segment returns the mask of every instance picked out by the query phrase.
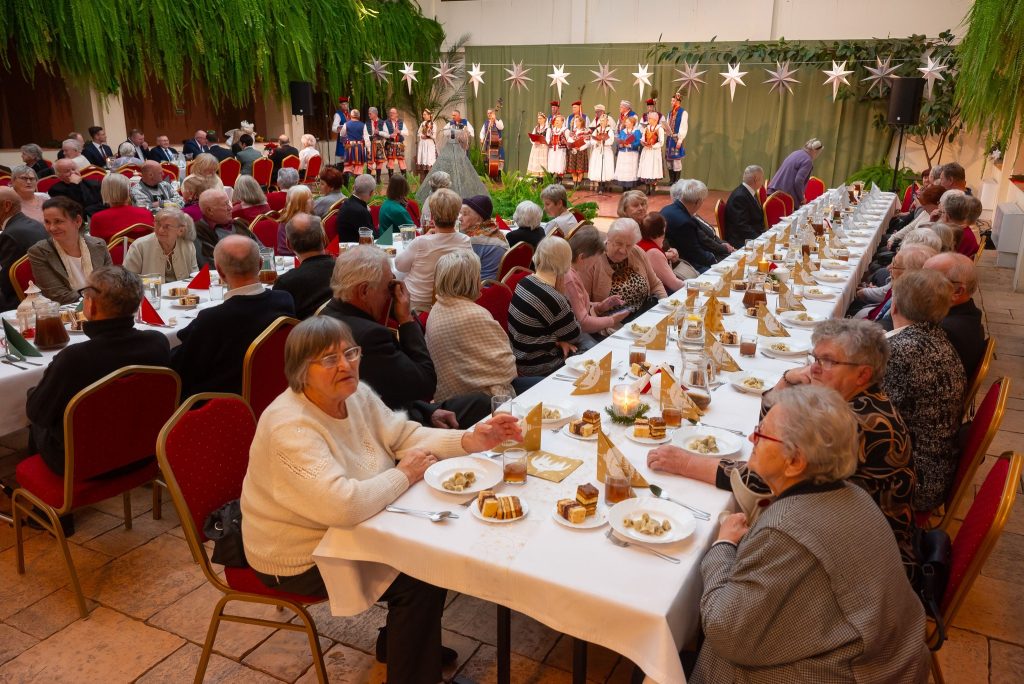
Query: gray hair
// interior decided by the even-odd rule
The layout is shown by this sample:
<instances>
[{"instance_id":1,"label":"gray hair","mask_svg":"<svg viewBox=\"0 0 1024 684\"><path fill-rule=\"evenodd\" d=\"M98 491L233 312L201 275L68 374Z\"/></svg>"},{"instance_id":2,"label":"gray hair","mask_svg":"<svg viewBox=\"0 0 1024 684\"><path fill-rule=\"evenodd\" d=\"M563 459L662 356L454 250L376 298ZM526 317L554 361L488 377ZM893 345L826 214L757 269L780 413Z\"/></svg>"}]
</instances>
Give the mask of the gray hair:
<instances>
[{"instance_id":1,"label":"gray hair","mask_svg":"<svg viewBox=\"0 0 1024 684\"><path fill-rule=\"evenodd\" d=\"M890 347L883 329L874 322L862 319L828 319L816 325L811 338L812 346L816 346L819 342L826 341L834 343L843 350L846 360L871 367L873 372L872 377L872 384L880 383L884 375L890 352Z\"/></svg>"},{"instance_id":2,"label":"gray hair","mask_svg":"<svg viewBox=\"0 0 1024 684\"><path fill-rule=\"evenodd\" d=\"M299 182L299 174L297 169L286 167L279 169L277 177L277 183L279 190L285 191L294 186Z\"/></svg>"},{"instance_id":3,"label":"gray hair","mask_svg":"<svg viewBox=\"0 0 1024 684\"><path fill-rule=\"evenodd\" d=\"M900 258L902 268L904 272L921 269L927 260L939 253L939 251L928 245L920 243L914 243L902 247L896 256Z\"/></svg>"},{"instance_id":4,"label":"gray hair","mask_svg":"<svg viewBox=\"0 0 1024 684\"><path fill-rule=\"evenodd\" d=\"M524 200L517 205L512 217L515 224L520 227L529 228L539 228L543 214L542 208L535 203L529 200Z\"/></svg>"},{"instance_id":5,"label":"gray hair","mask_svg":"<svg viewBox=\"0 0 1024 684\"><path fill-rule=\"evenodd\" d=\"M749 183L754 180L757 174L763 174L763 168L758 165L749 165L744 170L742 176L742 182Z\"/></svg>"},{"instance_id":6,"label":"gray hair","mask_svg":"<svg viewBox=\"0 0 1024 684\"><path fill-rule=\"evenodd\" d=\"M43 152L39 145L33 143L22 145L19 152L32 157L37 161L43 159Z\"/></svg>"},{"instance_id":7,"label":"gray hair","mask_svg":"<svg viewBox=\"0 0 1024 684\"><path fill-rule=\"evenodd\" d=\"M304 320L292 329L287 338L284 351L284 370L290 390L300 392L305 388L309 365L341 341L351 346L356 346L351 330L348 325L339 319L328 316L314 316Z\"/></svg>"},{"instance_id":8,"label":"gray hair","mask_svg":"<svg viewBox=\"0 0 1024 684\"><path fill-rule=\"evenodd\" d=\"M176 207L169 207L161 210L154 215L154 224L165 219L171 220L183 230L182 238L190 242L195 240L196 235L194 223L190 216L180 209Z\"/></svg>"},{"instance_id":9,"label":"gray hair","mask_svg":"<svg viewBox=\"0 0 1024 684\"><path fill-rule=\"evenodd\" d=\"M374 177L368 174L364 174L357 176L353 184L352 194L356 196L371 196L376 188L376 181Z\"/></svg>"},{"instance_id":10,"label":"gray hair","mask_svg":"<svg viewBox=\"0 0 1024 684\"><path fill-rule=\"evenodd\" d=\"M811 138L803 145L804 149L808 151L819 150L823 148L823 143L819 139L815 138Z\"/></svg>"},{"instance_id":11,"label":"gray hair","mask_svg":"<svg viewBox=\"0 0 1024 684\"><path fill-rule=\"evenodd\" d=\"M127 177L117 173L109 173L101 180L101 197L103 202L111 206L122 206L127 205L131 202L130 189L130 183Z\"/></svg>"},{"instance_id":12,"label":"gray hair","mask_svg":"<svg viewBox=\"0 0 1024 684\"><path fill-rule=\"evenodd\" d=\"M480 287L481 265L479 257L472 250L458 249L441 256L436 265L434 287L434 292L438 297L442 296L459 297L475 301L480 295Z\"/></svg>"},{"instance_id":13,"label":"gray hair","mask_svg":"<svg viewBox=\"0 0 1024 684\"><path fill-rule=\"evenodd\" d=\"M958 236L962 234L963 226L958 226L960 230L958 235L956 228L945 223L936 223L928 224L926 227L933 231L939 238L941 242L941 252L947 252L955 250L958 240Z\"/></svg>"},{"instance_id":14,"label":"gray hair","mask_svg":"<svg viewBox=\"0 0 1024 684\"><path fill-rule=\"evenodd\" d=\"M243 238L248 247L244 254L234 254L230 249L230 245L237 242L229 237L218 242L214 249L214 261L217 267L227 275L237 277L256 276L260 269L262 262L258 244L254 239Z\"/></svg>"},{"instance_id":15,"label":"gray hair","mask_svg":"<svg viewBox=\"0 0 1024 684\"><path fill-rule=\"evenodd\" d=\"M973 207L971 199L964 191L955 189L945 191L940 199L939 204L948 219L954 223L962 225L968 223L969 216Z\"/></svg>"},{"instance_id":16,"label":"gray hair","mask_svg":"<svg viewBox=\"0 0 1024 684\"><path fill-rule=\"evenodd\" d=\"M941 273L953 284L962 285L968 295L972 295L976 292L978 285L977 270L971 258L956 252L948 252L930 259L925 263L924 268L932 269Z\"/></svg>"},{"instance_id":17,"label":"gray hair","mask_svg":"<svg viewBox=\"0 0 1024 684\"><path fill-rule=\"evenodd\" d=\"M450 175L446 172L442 171L434 171L430 176L428 180L428 184L431 192L444 188L450 188L452 180Z\"/></svg>"},{"instance_id":18,"label":"gray hair","mask_svg":"<svg viewBox=\"0 0 1024 684\"><path fill-rule=\"evenodd\" d=\"M675 184L681 186L680 193L680 200L685 204L695 204L704 200L708 194L708 188L702 181L694 179L683 179Z\"/></svg>"},{"instance_id":19,"label":"gray hair","mask_svg":"<svg viewBox=\"0 0 1024 684\"><path fill-rule=\"evenodd\" d=\"M331 277L331 287L334 297L342 301L348 301L359 285L366 283L377 283L382 279L385 267L388 263L388 256L382 249L369 245L361 245L347 250L337 258Z\"/></svg>"},{"instance_id":20,"label":"gray hair","mask_svg":"<svg viewBox=\"0 0 1024 684\"><path fill-rule=\"evenodd\" d=\"M131 142L125 141L118 146L117 153L119 157L134 156L135 146Z\"/></svg>"},{"instance_id":21,"label":"gray hair","mask_svg":"<svg viewBox=\"0 0 1024 684\"><path fill-rule=\"evenodd\" d=\"M140 276L120 266L109 265L96 268L89 275L88 282L94 289L90 290L90 297L96 300L104 312L114 317L133 316L138 309L143 296L143 286Z\"/></svg>"},{"instance_id":22,"label":"gray hair","mask_svg":"<svg viewBox=\"0 0 1024 684\"><path fill-rule=\"evenodd\" d=\"M534 255L534 262L538 270L550 271L560 278L566 274L571 267L572 259L572 251L567 241L554 234L541 240Z\"/></svg>"},{"instance_id":23,"label":"gray hair","mask_svg":"<svg viewBox=\"0 0 1024 684\"><path fill-rule=\"evenodd\" d=\"M368 108L367 113L370 114L378 114L379 116L379 112L377 108L373 106L372 106Z\"/></svg>"},{"instance_id":24,"label":"gray hair","mask_svg":"<svg viewBox=\"0 0 1024 684\"><path fill-rule=\"evenodd\" d=\"M942 242L939 236L933 231L928 228L919 227L911 231L903 237L901 245L906 246L912 244L922 244L931 248L938 252L942 250Z\"/></svg>"},{"instance_id":25,"label":"gray hair","mask_svg":"<svg viewBox=\"0 0 1024 684\"><path fill-rule=\"evenodd\" d=\"M61 147L63 151L69 148L73 149L78 152L81 152L84 146L77 140L73 138L68 138L62 142Z\"/></svg>"},{"instance_id":26,"label":"gray hair","mask_svg":"<svg viewBox=\"0 0 1024 684\"><path fill-rule=\"evenodd\" d=\"M34 178L38 179L38 175L32 167L25 164L19 164L11 167L11 177L15 178L21 175L27 174L31 174Z\"/></svg>"},{"instance_id":27,"label":"gray hair","mask_svg":"<svg viewBox=\"0 0 1024 684\"><path fill-rule=\"evenodd\" d=\"M892 283L893 305L903 317L914 323L940 323L947 314L951 305L953 286L945 276L936 271L928 269L919 269L903 275Z\"/></svg>"},{"instance_id":28,"label":"gray hair","mask_svg":"<svg viewBox=\"0 0 1024 684\"><path fill-rule=\"evenodd\" d=\"M604 253L604 242L597 228L592 225L584 225L575 231L568 240L572 251L572 258L574 262L581 258L587 258Z\"/></svg>"},{"instance_id":29,"label":"gray hair","mask_svg":"<svg viewBox=\"0 0 1024 684\"><path fill-rule=\"evenodd\" d=\"M838 392L828 387L804 384L783 389L777 392L772 410L778 410L782 414L778 418L778 436L789 451L802 453L807 463L806 479L817 484L824 484L844 480L856 473L859 447L858 425L856 417L849 405Z\"/></svg>"},{"instance_id":30,"label":"gray hair","mask_svg":"<svg viewBox=\"0 0 1024 684\"><path fill-rule=\"evenodd\" d=\"M627 217L620 217L612 222L609 227L606 234L606 239L611 240L613 236L622 233L632 236L634 243L639 242L642 236L639 226L635 220Z\"/></svg>"},{"instance_id":31,"label":"gray hair","mask_svg":"<svg viewBox=\"0 0 1024 684\"><path fill-rule=\"evenodd\" d=\"M943 169L943 165L936 165L931 168L929 173L929 177L932 182L936 182L940 179Z\"/></svg>"},{"instance_id":32,"label":"gray hair","mask_svg":"<svg viewBox=\"0 0 1024 684\"><path fill-rule=\"evenodd\" d=\"M322 227L321 217L311 214L299 212L286 222L285 229L288 243L293 251L298 254L322 250L326 243L325 233Z\"/></svg>"},{"instance_id":33,"label":"gray hair","mask_svg":"<svg viewBox=\"0 0 1024 684\"><path fill-rule=\"evenodd\" d=\"M233 200L239 201L252 206L259 205L267 203L267 199L257 180L253 176L247 175L241 175L235 180L234 189L232 195Z\"/></svg>"},{"instance_id":34,"label":"gray hair","mask_svg":"<svg viewBox=\"0 0 1024 684\"><path fill-rule=\"evenodd\" d=\"M553 203L560 204L564 207L567 207L568 203L568 199L566 190L564 186L560 184L552 184L545 187L540 194L542 200L547 200Z\"/></svg>"}]
</instances>

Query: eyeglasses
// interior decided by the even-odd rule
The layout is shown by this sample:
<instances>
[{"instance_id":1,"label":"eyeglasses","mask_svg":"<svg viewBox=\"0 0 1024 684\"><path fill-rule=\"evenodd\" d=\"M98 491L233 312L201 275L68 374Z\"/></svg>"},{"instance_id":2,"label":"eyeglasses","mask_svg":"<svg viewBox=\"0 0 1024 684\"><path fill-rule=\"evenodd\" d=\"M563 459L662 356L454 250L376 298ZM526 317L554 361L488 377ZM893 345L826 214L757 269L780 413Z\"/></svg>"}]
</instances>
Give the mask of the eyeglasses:
<instances>
[{"instance_id":1,"label":"eyeglasses","mask_svg":"<svg viewBox=\"0 0 1024 684\"><path fill-rule=\"evenodd\" d=\"M78 289L77 292L80 297L84 298L87 292L91 290L101 294L101 291L94 286L88 285Z\"/></svg>"},{"instance_id":2,"label":"eyeglasses","mask_svg":"<svg viewBox=\"0 0 1024 684\"><path fill-rule=\"evenodd\" d=\"M21 180L27 182L36 182L37 178L35 176L25 175L14 176L12 180Z\"/></svg>"},{"instance_id":3,"label":"eyeglasses","mask_svg":"<svg viewBox=\"0 0 1024 684\"><path fill-rule=\"evenodd\" d=\"M842 365L849 366L858 366L863 364L857 362L845 361L840 361L828 358L819 357L813 354L809 354L813 364L819 365L823 370L830 371L836 366Z\"/></svg>"},{"instance_id":4,"label":"eyeglasses","mask_svg":"<svg viewBox=\"0 0 1024 684\"><path fill-rule=\"evenodd\" d=\"M759 424L757 428L753 432L751 435L755 446L761 439L781 444L785 444L784 440L768 435L760 431L762 426Z\"/></svg>"},{"instance_id":5,"label":"eyeglasses","mask_svg":"<svg viewBox=\"0 0 1024 684\"><path fill-rule=\"evenodd\" d=\"M336 353L326 355L313 361L326 369L333 369L340 365L342 358L349 364L357 362L361 357L361 346L356 346L345 349L341 354Z\"/></svg>"}]
</instances>

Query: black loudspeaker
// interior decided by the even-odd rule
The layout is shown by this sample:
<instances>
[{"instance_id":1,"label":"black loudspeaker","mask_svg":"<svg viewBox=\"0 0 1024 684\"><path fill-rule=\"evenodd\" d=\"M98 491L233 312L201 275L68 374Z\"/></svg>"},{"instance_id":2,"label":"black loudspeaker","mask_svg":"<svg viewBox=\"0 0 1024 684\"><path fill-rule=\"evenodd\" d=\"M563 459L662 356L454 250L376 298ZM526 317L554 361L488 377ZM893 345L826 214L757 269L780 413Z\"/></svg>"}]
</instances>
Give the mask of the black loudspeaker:
<instances>
[{"instance_id":1,"label":"black loudspeaker","mask_svg":"<svg viewBox=\"0 0 1024 684\"><path fill-rule=\"evenodd\" d=\"M313 97L312 84L309 82L297 82L291 81L289 85L292 113L293 116L313 115Z\"/></svg>"},{"instance_id":2,"label":"black loudspeaker","mask_svg":"<svg viewBox=\"0 0 1024 684\"><path fill-rule=\"evenodd\" d=\"M898 126L910 126L918 124L922 102L925 79L914 77L910 78L894 78L889 101L888 118L888 124Z\"/></svg>"}]
</instances>

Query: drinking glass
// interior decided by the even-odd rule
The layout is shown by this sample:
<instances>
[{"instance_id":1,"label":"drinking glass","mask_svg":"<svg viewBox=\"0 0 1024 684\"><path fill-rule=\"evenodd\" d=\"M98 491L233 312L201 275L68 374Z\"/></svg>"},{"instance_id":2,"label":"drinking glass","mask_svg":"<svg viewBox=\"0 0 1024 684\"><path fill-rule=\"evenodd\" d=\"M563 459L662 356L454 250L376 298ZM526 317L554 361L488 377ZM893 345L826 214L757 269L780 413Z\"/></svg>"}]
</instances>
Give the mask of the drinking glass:
<instances>
[{"instance_id":1,"label":"drinking glass","mask_svg":"<svg viewBox=\"0 0 1024 684\"><path fill-rule=\"evenodd\" d=\"M746 357L754 357L756 354L758 339L756 334L740 335L740 355Z\"/></svg>"},{"instance_id":2,"label":"drinking glass","mask_svg":"<svg viewBox=\"0 0 1024 684\"><path fill-rule=\"evenodd\" d=\"M163 275L152 273L143 275L142 278L146 298L149 300L154 309L159 309L161 305L162 293L162 288L164 281Z\"/></svg>"},{"instance_id":3,"label":"drinking glass","mask_svg":"<svg viewBox=\"0 0 1024 684\"><path fill-rule=\"evenodd\" d=\"M505 450L502 455L503 475L503 482L507 484L525 484L527 473L527 453L525 449L519 448L511 448Z\"/></svg>"},{"instance_id":4,"label":"drinking glass","mask_svg":"<svg viewBox=\"0 0 1024 684\"><path fill-rule=\"evenodd\" d=\"M605 480L605 503L609 506L629 498L632 494L630 486L631 482L630 478L617 461L610 459L607 462L607 468Z\"/></svg>"},{"instance_id":5,"label":"drinking glass","mask_svg":"<svg viewBox=\"0 0 1024 684\"><path fill-rule=\"evenodd\" d=\"M260 247L259 249L262 262L261 269L259 273L259 282L268 285L273 285L276 281L277 277L277 273L274 249L269 247Z\"/></svg>"},{"instance_id":6,"label":"drinking glass","mask_svg":"<svg viewBox=\"0 0 1024 684\"><path fill-rule=\"evenodd\" d=\"M678 326L678 345L680 349L690 349L694 350L703 349L705 340L705 333L704 320L706 309L706 304L690 306L683 306Z\"/></svg>"},{"instance_id":7,"label":"drinking glass","mask_svg":"<svg viewBox=\"0 0 1024 684\"><path fill-rule=\"evenodd\" d=\"M513 398L511 394L496 394L491 396L491 415L496 416L500 414L506 414L513 415L512 402ZM505 450L517 443L513 440L505 440L498 448Z\"/></svg>"},{"instance_id":8,"label":"drinking glass","mask_svg":"<svg viewBox=\"0 0 1024 684\"><path fill-rule=\"evenodd\" d=\"M400 234L403 247L407 247L416 237L416 226L412 224L404 224L400 226Z\"/></svg>"},{"instance_id":9,"label":"drinking glass","mask_svg":"<svg viewBox=\"0 0 1024 684\"><path fill-rule=\"evenodd\" d=\"M629 364L632 369L633 364L640 364L646 361L646 354L647 350L645 346L641 345L630 345L629 350Z\"/></svg>"},{"instance_id":10,"label":"drinking glass","mask_svg":"<svg viewBox=\"0 0 1024 684\"><path fill-rule=\"evenodd\" d=\"M358 230L358 243L361 245L373 245L373 232L371 228L365 227L360 227Z\"/></svg>"},{"instance_id":11,"label":"drinking glass","mask_svg":"<svg viewBox=\"0 0 1024 684\"><path fill-rule=\"evenodd\" d=\"M681 377L681 381L689 398L703 411L707 410L711 402L711 397L709 389L709 374L710 358L701 351L700 353L684 353L683 358L683 371Z\"/></svg>"}]
</instances>

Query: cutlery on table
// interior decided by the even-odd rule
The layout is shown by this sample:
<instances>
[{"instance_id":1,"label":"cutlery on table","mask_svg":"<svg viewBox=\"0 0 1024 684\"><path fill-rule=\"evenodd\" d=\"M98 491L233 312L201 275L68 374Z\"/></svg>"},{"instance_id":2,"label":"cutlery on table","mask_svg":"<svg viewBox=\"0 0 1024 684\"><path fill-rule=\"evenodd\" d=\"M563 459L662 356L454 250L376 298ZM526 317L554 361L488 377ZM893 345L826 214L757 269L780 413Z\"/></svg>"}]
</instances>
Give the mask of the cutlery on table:
<instances>
[{"instance_id":1,"label":"cutlery on table","mask_svg":"<svg viewBox=\"0 0 1024 684\"><path fill-rule=\"evenodd\" d=\"M31 365L38 366L42 366L43 364L27 360L25 357L9 353L5 354L3 358L11 362L24 363Z\"/></svg>"},{"instance_id":2,"label":"cutlery on table","mask_svg":"<svg viewBox=\"0 0 1024 684\"><path fill-rule=\"evenodd\" d=\"M737 435L741 437L747 437L746 433L736 429L710 424L700 421L696 422L696 426L709 427L726 431Z\"/></svg>"},{"instance_id":3,"label":"cutlery on table","mask_svg":"<svg viewBox=\"0 0 1024 684\"><path fill-rule=\"evenodd\" d=\"M420 517L424 517L436 523L451 518L457 519L460 516L450 511L428 511L424 510L403 508L392 505L390 505L385 508L386 511L411 515Z\"/></svg>"},{"instance_id":4,"label":"cutlery on table","mask_svg":"<svg viewBox=\"0 0 1024 684\"><path fill-rule=\"evenodd\" d=\"M710 514L698 508L694 507L672 498L666 494L659 486L650 483L649 489L655 497L661 499L674 503L683 507L690 511L695 518L706 521L710 520Z\"/></svg>"},{"instance_id":5,"label":"cutlery on table","mask_svg":"<svg viewBox=\"0 0 1024 684\"><path fill-rule=\"evenodd\" d=\"M646 545L630 543L615 536L613 530L609 529L606 536L614 545L625 548L631 547L643 549L663 559L676 564L680 563L679 559L668 555Z\"/></svg>"},{"instance_id":6,"label":"cutlery on table","mask_svg":"<svg viewBox=\"0 0 1024 684\"><path fill-rule=\"evenodd\" d=\"M11 361L5 357L0 358L0 362L5 364L10 365L22 370L28 370L26 367L18 365L18 364Z\"/></svg>"},{"instance_id":7,"label":"cutlery on table","mask_svg":"<svg viewBox=\"0 0 1024 684\"><path fill-rule=\"evenodd\" d=\"M791 363L800 366L806 365L806 361L797 361L790 359L783 358L771 355L766 352L762 350L760 353L764 356L771 359L787 363Z\"/></svg>"}]
</instances>

